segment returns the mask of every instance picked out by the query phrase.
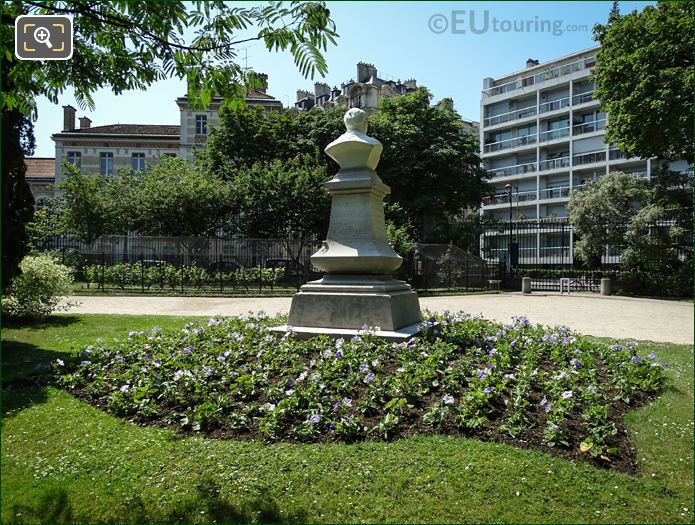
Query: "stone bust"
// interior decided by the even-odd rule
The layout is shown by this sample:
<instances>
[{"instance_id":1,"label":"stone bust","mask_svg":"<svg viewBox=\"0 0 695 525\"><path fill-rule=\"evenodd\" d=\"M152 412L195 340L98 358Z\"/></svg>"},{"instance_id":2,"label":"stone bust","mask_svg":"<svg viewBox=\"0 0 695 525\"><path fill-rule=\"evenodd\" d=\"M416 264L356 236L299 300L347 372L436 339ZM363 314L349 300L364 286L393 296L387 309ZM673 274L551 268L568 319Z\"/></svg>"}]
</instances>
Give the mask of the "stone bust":
<instances>
[{"instance_id":1,"label":"stone bust","mask_svg":"<svg viewBox=\"0 0 695 525\"><path fill-rule=\"evenodd\" d=\"M337 139L327 146L325 152L340 165L342 169L352 169L365 168L373 171L378 164L383 147L379 141L367 135L367 113L358 108L351 108L345 113L344 120L347 131Z\"/></svg>"}]
</instances>

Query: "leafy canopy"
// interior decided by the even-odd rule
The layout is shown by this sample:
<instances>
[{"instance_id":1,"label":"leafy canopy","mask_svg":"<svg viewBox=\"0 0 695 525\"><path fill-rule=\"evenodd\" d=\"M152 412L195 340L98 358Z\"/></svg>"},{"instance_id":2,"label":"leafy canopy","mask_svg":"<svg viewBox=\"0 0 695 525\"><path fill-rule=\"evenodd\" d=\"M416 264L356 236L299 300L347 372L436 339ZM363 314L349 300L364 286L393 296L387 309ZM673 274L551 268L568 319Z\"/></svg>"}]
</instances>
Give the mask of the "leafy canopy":
<instances>
[{"instance_id":1,"label":"leafy canopy","mask_svg":"<svg viewBox=\"0 0 695 525\"><path fill-rule=\"evenodd\" d=\"M66 86L73 86L80 106L95 109L92 95L98 88L109 87L117 94L133 89L143 89L159 80L172 77L187 79L189 98L194 105L206 107L214 95L224 96L229 102L240 100L244 84L251 87L260 80L237 63L238 50L244 42L259 40L271 51L289 51L303 76L327 73L327 65L322 53L338 36L329 11L322 2L271 3L260 7L234 6L222 1L131 1L89 2L83 0L67 2L15 1L2 5L2 58L13 63L9 76L13 89L3 92L0 98L0 108L18 108L25 114L35 111L34 97L45 95L55 104ZM14 45L13 24L16 17L23 14L68 14L74 17L74 53L71 61L16 61L12 55Z\"/></svg>"},{"instance_id":2,"label":"leafy canopy","mask_svg":"<svg viewBox=\"0 0 695 525\"><path fill-rule=\"evenodd\" d=\"M693 163L693 93L695 89L693 54L694 15L692 2L658 2L656 6L647 6L643 11L621 16L614 10L607 24L594 26L594 39L602 45L591 78L596 84L595 94L609 117L605 136L627 154L646 158L655 156L669 160L685 159Z\"/></svg>"}]
</instances>

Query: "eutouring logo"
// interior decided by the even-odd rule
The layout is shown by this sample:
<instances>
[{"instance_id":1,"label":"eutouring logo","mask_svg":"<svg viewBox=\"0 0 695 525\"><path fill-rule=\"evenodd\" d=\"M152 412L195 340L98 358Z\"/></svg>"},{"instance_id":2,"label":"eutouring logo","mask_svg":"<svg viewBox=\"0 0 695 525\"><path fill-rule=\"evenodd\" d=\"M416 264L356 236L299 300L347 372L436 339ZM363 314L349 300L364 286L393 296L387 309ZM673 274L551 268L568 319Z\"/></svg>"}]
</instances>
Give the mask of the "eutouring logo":
<instances>
[{"instance_id":1,"label":"eutouring logo","mask_svg":"<svg viewBox=\"0 0 695 525\"><path fill-rule=\"evenodd\" d=\"M449 14L435 13L429 18L428 25L430 31L436 34L484 34L489 32L502 33L548 33L554 36L559 36L566 32L585 32L589 30L588 25L576 24L567 24L561 20L544 19L538 16L532 18L518 19L499 18L491 15L488 9L482 11L472 10L452 10Z\"/></svg>"}]
</instances>

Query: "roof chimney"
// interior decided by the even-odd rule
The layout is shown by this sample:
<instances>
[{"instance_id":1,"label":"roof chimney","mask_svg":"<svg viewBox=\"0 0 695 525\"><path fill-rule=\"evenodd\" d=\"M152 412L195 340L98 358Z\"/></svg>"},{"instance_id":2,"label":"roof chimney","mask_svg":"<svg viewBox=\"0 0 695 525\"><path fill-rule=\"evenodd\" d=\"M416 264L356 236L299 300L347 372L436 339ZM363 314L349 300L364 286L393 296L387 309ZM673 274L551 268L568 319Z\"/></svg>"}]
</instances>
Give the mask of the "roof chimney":
<instances>
[{"instance_id":1,"label":"roof chimney","mask_svg":"<svg viewBox=\"0 0 695 525\"><path fill-rule=\"evenodd\" d=\"M529 58L526 62L526 69L539 65L539 61L538 60Z\"/></svg>"},{"instance_id":2,"label":"roof chimney","mask_svg":"<svg viewBox=\"0 0 695 525\"><path fill-rule=\"evenodd\" d=\"M80 125L80 129L87 129L91 127L92 120L85 116L80 118L79 119Z\"/></svg>"},{"instance_id":3,"label":"roof chimney","mask_svg":"<svg viewBox=\"0 0 695 525\"><path fill-rule=\"evenodd\" d=\"M63 131L70 131L75 130L76 109L68 104L67 106L63 106L64 112L64 118Z\"/></svg>"}]
</instances>

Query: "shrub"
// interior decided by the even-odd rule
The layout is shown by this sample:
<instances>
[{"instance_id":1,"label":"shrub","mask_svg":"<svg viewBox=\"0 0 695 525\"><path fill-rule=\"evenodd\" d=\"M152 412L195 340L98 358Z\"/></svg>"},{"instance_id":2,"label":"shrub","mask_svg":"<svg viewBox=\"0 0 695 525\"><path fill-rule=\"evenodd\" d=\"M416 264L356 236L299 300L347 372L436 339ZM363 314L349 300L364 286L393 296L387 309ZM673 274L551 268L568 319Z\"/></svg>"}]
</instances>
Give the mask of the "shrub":
<instances>
[{"instance_id":1,"label":"shrub","mask_svg":"<svg viewBox=\"0 0 695 525\"><path fill-rule=\"evenodd\" d=\"M58 307L59 302L66 296L70 294L73 278L71 269L58 263L49 254L40 254L36 255L27 255L20 264L22 273L13 279L8 291L8 295L2 298L2 314L9 318L41 318L56 310L65 309L68 305Z\"/></svg>"}]
</instances>

